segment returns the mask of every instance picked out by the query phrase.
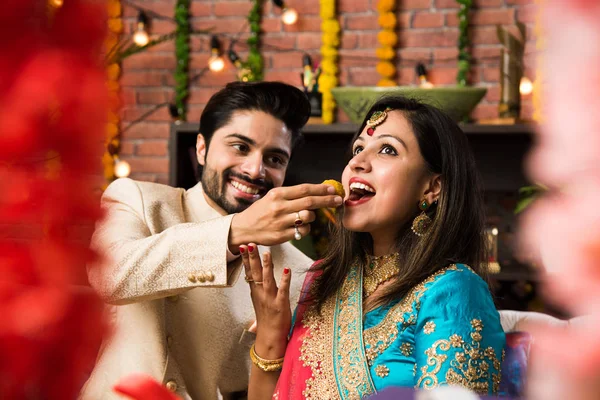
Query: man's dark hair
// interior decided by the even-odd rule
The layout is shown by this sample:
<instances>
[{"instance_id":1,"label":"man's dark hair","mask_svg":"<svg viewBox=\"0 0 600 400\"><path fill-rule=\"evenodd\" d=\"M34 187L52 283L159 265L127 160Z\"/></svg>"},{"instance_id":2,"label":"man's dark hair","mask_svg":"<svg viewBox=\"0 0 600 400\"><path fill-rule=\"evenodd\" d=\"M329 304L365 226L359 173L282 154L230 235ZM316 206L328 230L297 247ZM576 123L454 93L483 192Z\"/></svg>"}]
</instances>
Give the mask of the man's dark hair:
<instances>
[{"instance_id":1,"label":"man's dark hair","mask_svg":"<svg viewBox=\"0 0 600 400\"><path fill-rule=\"evenodd\" d=\"M200 118L199 132L203 135L208 148L214 132L229 123L234 112L239 111L262 111L282 121L292 134L292 149L297 142L301 134L301 129L309 119L311 108L308 98L302 91L293 86L279 82L231 82L211 97L204 109Z\"/></svg>"}]
</instances>

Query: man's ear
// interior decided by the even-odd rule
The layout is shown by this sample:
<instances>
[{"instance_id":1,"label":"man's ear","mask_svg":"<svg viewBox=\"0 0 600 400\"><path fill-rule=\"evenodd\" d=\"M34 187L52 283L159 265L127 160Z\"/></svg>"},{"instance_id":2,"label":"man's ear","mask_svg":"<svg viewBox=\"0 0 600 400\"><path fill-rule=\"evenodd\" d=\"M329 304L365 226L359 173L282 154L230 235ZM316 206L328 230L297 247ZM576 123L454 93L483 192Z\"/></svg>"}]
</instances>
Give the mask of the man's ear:
<instances>
[{"instance_id":1,"label":"man's ear","mask_svg":"<svg viewBox=\"0 0 600 400\"><path fill-rule=\"evenodd\" d=\"M197 159L199 164L203 166L205 165L206 149L206 142L204 137L200 132L197 136L196 151Z\"/></svg>"}]
</instances>

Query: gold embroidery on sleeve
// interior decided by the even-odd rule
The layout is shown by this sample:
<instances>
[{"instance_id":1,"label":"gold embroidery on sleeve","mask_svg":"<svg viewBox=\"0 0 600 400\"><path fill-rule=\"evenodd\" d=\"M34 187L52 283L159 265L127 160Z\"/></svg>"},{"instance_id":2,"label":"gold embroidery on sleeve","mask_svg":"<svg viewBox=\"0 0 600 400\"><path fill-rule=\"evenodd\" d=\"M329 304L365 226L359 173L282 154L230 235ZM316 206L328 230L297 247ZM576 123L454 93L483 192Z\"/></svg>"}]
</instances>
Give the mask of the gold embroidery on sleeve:
<instances>
[{"instance_id":1,"label":"gold embroidery on sleeve","mask_svg":"<svg viewBox=\"0 0 600 400\"><path fill-rule=\"evenodd\" d=\"M379 364L375 369L375 371L376 375L382 378L384 378L388 376L389 374L389 369L386 365L382 364Z\"/></svg>"},{"instance_id":2,"label":"gold embroidery on sleeve","mask_svg":"<svg viewBox=\"0 0 600 400\"><path fill-rule=\"evenodd\" d=\"M402 353L407 357L411 355L413 350L413 348L411 344L409 343L403 343L400 348Z\"/></svg>"},{"instance_id":3,"label":"gold embroidery on sleeve","mask_svg":"<svg viewBox=\"0 0 600 400\"><path fill-rule=\"evenodd\" d=\"M436 327L436 326L435 322L431 321L427 321L429 322L425 323L423 330L425 334L429 334L428 335L434 332Z\"/></svg>"},{"instance_id":4,"label":"gold embroidery on sleeve","mask_svg":"<svg viewBox=\"0 0 600 400\"><path fill-rule=\"evenodd\" d=\"M445 354L438 354L438 350L446 352L453 348L464 350L455 353L454 358L450 360L450 367L445 376L445 383L463 386L480 394L488 394L490 381L492 385L492 393L497 393L501 375L501 364L493 347L481 348L483 324L480 319L474 319L470 322L473 329L471 336L472 342L467 344L460 335L454 334L447 340L443 339L437 340L425 353L427 357L427 364L421 367L422 376L418 380L416 387L421 386L426 389L431 389L439 385L438 374L443 364L449 357ZM490 363L496 372L490 371ZM434 369L429 370L430 366Z\"/></svg>"}]
</instances>

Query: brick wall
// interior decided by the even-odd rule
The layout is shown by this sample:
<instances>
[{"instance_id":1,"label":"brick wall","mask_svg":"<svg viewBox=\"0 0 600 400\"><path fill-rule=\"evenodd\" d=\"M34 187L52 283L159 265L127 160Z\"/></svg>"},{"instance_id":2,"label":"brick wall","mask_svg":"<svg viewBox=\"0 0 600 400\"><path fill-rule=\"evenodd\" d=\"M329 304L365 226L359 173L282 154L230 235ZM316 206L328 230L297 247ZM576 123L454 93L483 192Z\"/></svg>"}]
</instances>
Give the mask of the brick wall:
<instances>
[{"instance_id":1,"label":"brick wall","mask_svg":"<svg viewBox=\"0 0 600 400\"><path fill-rule=\"evenodd\" d=\"M440 85L452 85L455 81L458 31L457 4L454 0L398 0L399 39L398 64L398 82L403 85L416 83L414 67L419 60L427 65L431 82ZM534 59L535 46L534 27L536 12L535 0L474 0L474 10L472 14L472 36L474 64L472 68L471 83L488 87L488 93L472 115L476 119L497 117L500 46L496 36L496 24L513 24L516 20L527 24L528 39L525 63L527 76L533 79L535 66ZM317 60L320 44L319 0L286 0L286 4L299 12L300 18L295 26L284 26L280 19L280 12L269 0L265 0L263 11L263 43L269 48L263 51L265 59L265 80L281 80L298 86L302 54L305 50ZM340 85L375 85L380 78L375 70L378 26L376 8L377 0L338 0L338 9L342 28L340 68ZM174 47L172 43L164 43L145 53L132 56L124 61L122 80L124 102L123 117L123 128L156 105L173 100ZM122 157L132 165L132 178L166 183L168 179L168 162L167 147L170 119L167 109L163 107L142 122L128 129L123 136ZM193 29L214 28L213 33L235 36L243 27L251 4L249 0L193 0L191 8ZM235 71L227 61L226 70L219 73L207 72L192 86L189 101L188 121L198 122L203 106L214 92L223 85L235 79ZM204 37L193 37L191 43L190 77L206 66L209 55L209 40ZM135 0L136 3L163 15L173 16L174 0ZM152 19L151 33L155 35L171 32L175 26L170 21ZM124 15L127 31L132 31L137 13L135 9L125 6ZM529 118L532 114L531 98L523 98L522 117ZM244 44L235 48L243 59L246 55ZM348 121L343 112L339 112L337 121ZM223 39L223 47L228 47L228 40ZM287 51L273 51L274 46Z\"/></svg>"}]
</instances>

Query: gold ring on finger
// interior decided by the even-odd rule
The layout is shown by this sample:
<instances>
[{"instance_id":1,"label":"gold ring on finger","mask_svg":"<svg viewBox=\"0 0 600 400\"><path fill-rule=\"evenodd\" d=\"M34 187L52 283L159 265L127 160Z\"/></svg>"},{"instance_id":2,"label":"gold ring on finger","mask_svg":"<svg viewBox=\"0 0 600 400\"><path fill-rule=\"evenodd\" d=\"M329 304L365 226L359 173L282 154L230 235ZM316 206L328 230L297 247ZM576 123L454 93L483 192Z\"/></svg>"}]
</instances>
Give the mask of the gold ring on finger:
<instances>
[{"instance_id":1,"label":"gold ring on finger","mask_svg":"<svg viewBox=\"0 0 600 400\"><path fill-rule=\"evenodd\" d=\"M251 278L250 278L247 276L244 277L244 278L247 283L249 283L256 282Z\"/></svg>"},{"instance_id":2,"label":"gold ring on finger","mask_svg":"<svg viewBox=\"0 0 600 400\"><path fill-rule=\"evenodd\" d=\"M264 283L261 281L253 281L254 283L258 285L262 285Z\"/></svg>"},{"instance_id":3,"label":"gold ring on finger","mask_svg":"<svg viewBox=\"0 0 600 400\"><path fill-rule=\"evenodd\" d=\"M303 221L300 216L300 213L298 212L296 212L296 218L294 222L295 227L303 225Z\"/></svg>"}]
</instances>

